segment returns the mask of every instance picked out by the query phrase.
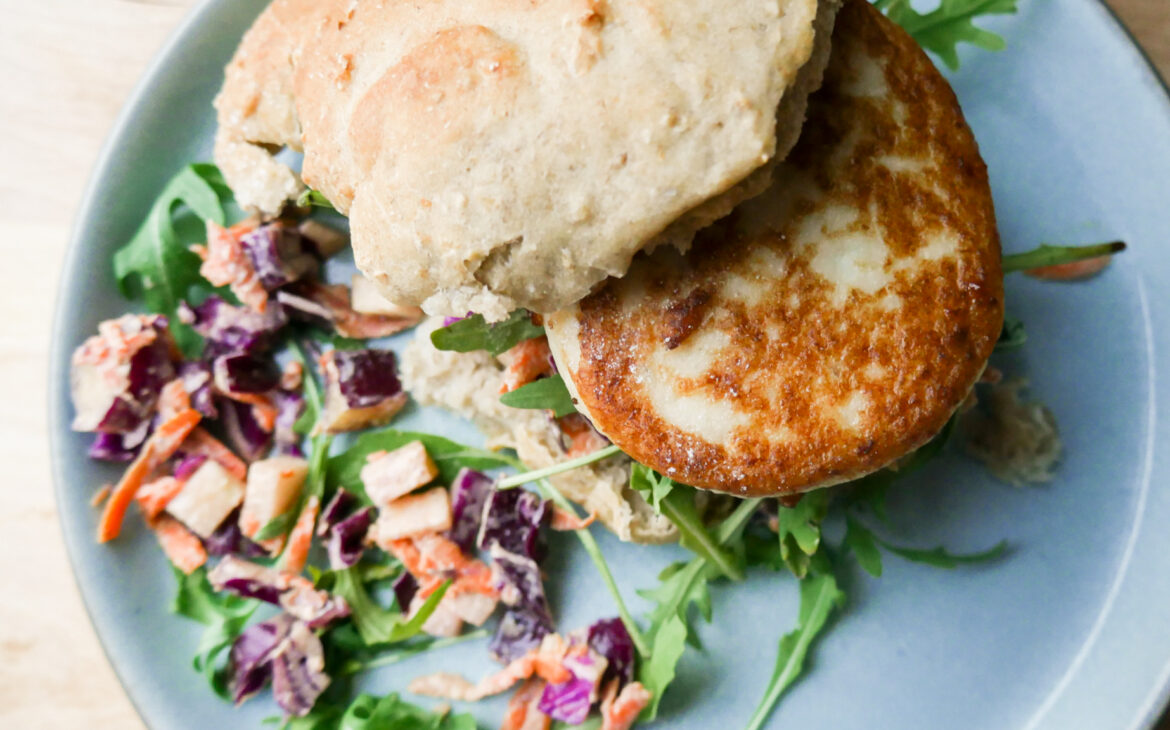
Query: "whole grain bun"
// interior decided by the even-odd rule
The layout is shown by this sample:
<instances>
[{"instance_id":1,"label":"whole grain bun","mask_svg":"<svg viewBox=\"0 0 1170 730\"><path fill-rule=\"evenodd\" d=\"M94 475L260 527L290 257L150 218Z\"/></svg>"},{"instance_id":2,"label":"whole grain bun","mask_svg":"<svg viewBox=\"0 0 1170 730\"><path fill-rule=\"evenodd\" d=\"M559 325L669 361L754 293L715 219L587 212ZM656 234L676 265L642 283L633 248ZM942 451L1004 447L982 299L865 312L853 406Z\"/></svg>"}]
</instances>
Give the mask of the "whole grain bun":
<instances>
[{"instance_id":1,"label":"whole grain bun","mask_svg":"<svg viewBox=\"0 0 1170 730\"><path fill-rule=\"evenodd\" d=\"M545 411L525 410L506 406L498 400L504 369L497 359L484 351L461 353L436 350L428 335L441 324L441 318L432 318L420 325L401 357L401 375L407 390L419 404L445 408L469 419L486 435L488 448L512 448L529 468L538 469L564 461L566 457L560 430ZM581 504L623 540L644 543L662 543L677 540L677 530L670 520L658 514L629 486L629 459L615 457L551 477L552 481L565 496Z\"/></svg>"},{"instance_id":2,"label":"whole grain bun","mask_svg":"<svg viewBox=\"0 0 1170 730\"><path fill-rule=\"evenodd\" d=\"M545 317L546 332L559 369L595 427L636 460L683 483L744 496L790 494L851 480L894 462L938 433L978 380L1002 328L1003 298L999 242L986 168L951 88L912 38L864 0L847 0L837 19L831 58L822 88L811 98L804 134L777 172L774 186L698 236L688 255L666 249L638 259L624 278L612 280L574 307Z\"/></svg>"},{"instance_id":3,"label":"whole grain bun","mask_svg":"<svg viewBox=\"0 0 1170 730\"><path fill-rule=\"evenodd\" d=\"M837 0L549 0L539 3L501 3L496 0L278 1L257 22L232 61L218 106L222 129L215 156L243 203L271 211L297 187L270 159L265 144L304 148L303 181L323 193L338 209L350 215L356 262L393 302L422 305L429 313L463 314L472 309L498 320L518 306L548 312L578 300L603 278L622 275L635 251L665 242L686 248L693 233L767 185L771 161L785 156L803 122L805 98L819 81Z\"/></svg>"}]
</instances>

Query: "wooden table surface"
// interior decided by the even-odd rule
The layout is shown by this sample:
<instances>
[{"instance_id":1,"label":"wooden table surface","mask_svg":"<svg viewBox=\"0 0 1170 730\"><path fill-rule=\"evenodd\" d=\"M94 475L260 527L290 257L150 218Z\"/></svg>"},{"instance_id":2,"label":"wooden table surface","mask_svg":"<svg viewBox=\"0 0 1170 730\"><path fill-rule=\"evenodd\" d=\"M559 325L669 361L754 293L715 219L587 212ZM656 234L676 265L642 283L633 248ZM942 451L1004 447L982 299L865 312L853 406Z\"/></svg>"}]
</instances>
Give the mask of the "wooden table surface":
<instances>
[{"instance_id":1,"label":"wooden table surface","mask_svg":"<svg viewBox=\"0 0 1170 730\"><path fill-rule=\"evenodd\" d=\"M51 489L45 415L49 325L58 275L71 220L100 145L131 88L158 47L195 0L0 0L0 67L6 71L0 107L0 247L10 275L0 290L0 311L8 312L0 326L0 396L4 417L0 425L0 461L11 469L0 492L0 572L6 587L0 594L0 729L73 728L128 730L142 727L103 656L80 603L62 545ZM1170 0L1110 0L1165 75L1170 76Z\"/></svg>"}]
</instances>

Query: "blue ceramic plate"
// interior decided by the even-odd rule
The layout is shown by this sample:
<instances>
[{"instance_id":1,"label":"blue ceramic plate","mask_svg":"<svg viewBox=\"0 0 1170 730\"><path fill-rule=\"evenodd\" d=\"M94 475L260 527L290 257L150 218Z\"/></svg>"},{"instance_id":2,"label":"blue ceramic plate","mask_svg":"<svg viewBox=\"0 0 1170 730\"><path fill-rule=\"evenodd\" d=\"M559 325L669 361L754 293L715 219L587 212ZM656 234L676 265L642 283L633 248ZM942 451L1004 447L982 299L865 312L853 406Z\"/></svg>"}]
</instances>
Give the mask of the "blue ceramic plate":
<instances>
[{"instance_id":1,"label":"blue ceramic plate","mask_svg":"<svg viewBox=\"0 0 1170 730\"><path fill-rule=\"evenodd\" d=\"M971 728L1122 729L1149 727L1164 703L1170 675L1170 433L1170 355L1170 104L1155 75L1110 13L1096 0L1022 3L1021 14L988 23L1009 42L1000 54L968 49L953 81L990 168L1006 251L1022 250L1044 242L1081 243L1122 237L1132 248L1092 283L1057 285L1014 277L1007 284L1009 310L1026 322L1031 338L1023 353L999 359L1002 369L1030 377L1036 395L1056 411L1068 450L1057 480L1045 488L1015 489L996 482L960 455L941 459L897 489L892 510L900 541L972 550L1007 538L1017 549L999 564L949 572L889 559L881 580L859 577L849 585L850 607L815 651L814 665L772 716L772 727L951 729ZM214 698L189 663L200 627L167 614L174 579L150 537L132 519L124 537L108 547L93 544L96 515L87 504L95 486L114 477L84 457L87 438L69 431L67 356L102 320L125 311L110 275L110 254L133 233L164 181L186 162L210 159L213 118L210 103L233 48L263 0L208 0L190 16L154 64L117 123L88 189L63 274L53 337L51 415L55 479L64 532L81 590L99 635L128 693L151 729L255 727L276 708L265 696L236 709ZM697 728L740 727L763 692L780 636L794 624L797 600L794 582L769 573L715 591L715 622L700 629L706 653L688 652L664 707L663 727ZM549 568L562 627L579 626L614 610L578 545L562 539ZM431 653L363 678L359 687L380 693L403 687L414 674L454 667L474 677L490 668L481 643ZM676 556L678 548L639 548L601 537L624 594L641 610L635 588L654 586L656 572ZM402 425L477 441L470 425L439 412L413 411ZM499 721L500 701L471 707L487 727Z\"/></svg>"}]
</instances>

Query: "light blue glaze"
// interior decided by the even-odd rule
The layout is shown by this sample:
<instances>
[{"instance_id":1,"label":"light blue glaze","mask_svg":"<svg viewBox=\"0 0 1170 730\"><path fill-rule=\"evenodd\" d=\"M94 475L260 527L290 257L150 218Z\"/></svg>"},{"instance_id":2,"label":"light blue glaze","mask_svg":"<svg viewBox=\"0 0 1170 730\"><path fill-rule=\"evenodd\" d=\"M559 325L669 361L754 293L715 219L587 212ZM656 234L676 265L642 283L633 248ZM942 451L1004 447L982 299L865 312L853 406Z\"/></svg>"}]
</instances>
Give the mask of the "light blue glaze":
<instances>
[{"instance_id":1,"label":"light blue glaze","mask_svg":"<svg viewBox=\"0 0 1170 730\"><path fill-rule=\"evenodd\" d=\"M971 550L1008 538L1016 548L1010 559L995 565L949 572L888 560L880 581L858 576L849 587L850 608L814 654L812 672L783 701L771 727L830 728L1106 730L1148 727L1165 698L1170 672L1170 495L1166 484L1170 471L1170 384L1159 372L1170 368L1170 105L1149 67L1107 11L1094 0L1029 0L1019 15L990 23L1008 39L1009 49L996 55L966 48L963 69L952 77L990 168L1006 251L1024 250L1040 242L1084 242L1121 237L1132 246L1106 274L1088 284L1052 285L1013 277L1007 285L1009 310L1026 321L1031 339L1023 353L998 359L1009 373L1027 374L1060 421L1069 454L1055 483L1037 490L999 485L969 461L951 454L897 489L892 500L896 536L902 541ZM210 103L237 38L264 4L259 0L210 0L196 9L164 50L121 116L94 174L66 261L53 336L50 418L56 486L64 532L85 602L112 663L146 722L152 729L255 727L276 708L265 696L236 710L214 698L189 663L200 628L167 613L174 584L162 557L136 519L112 546L94 545L95 513L87 504L94 487L116 475L84 459L87 438L68 432L67 354L103 319L124 311L109 272L110 253L134 231L163 182L185 162L209 158L213 120ZM794 623L797 598L793 581L760 572L742 586L715 589L715 623L701 630L707 653L688 652L666 702L661 727L734 729L748 717L770 673L778 637ZM573 539L554 540L551 589L562 627L571 628L614 612L599 580ZM367 677L360 686L378 693L401 688L416 674L454 667L474 677L491 668L480 643L436 652ZM680 554L677 548L638 548L598 535L626 596L641 610L634 588L653 586L658 569ZM477 442L471 426L444 414L412 411L401 424ZM486 728L498 723L502 702L474 707Z\"/></svg>"}]
</instances>

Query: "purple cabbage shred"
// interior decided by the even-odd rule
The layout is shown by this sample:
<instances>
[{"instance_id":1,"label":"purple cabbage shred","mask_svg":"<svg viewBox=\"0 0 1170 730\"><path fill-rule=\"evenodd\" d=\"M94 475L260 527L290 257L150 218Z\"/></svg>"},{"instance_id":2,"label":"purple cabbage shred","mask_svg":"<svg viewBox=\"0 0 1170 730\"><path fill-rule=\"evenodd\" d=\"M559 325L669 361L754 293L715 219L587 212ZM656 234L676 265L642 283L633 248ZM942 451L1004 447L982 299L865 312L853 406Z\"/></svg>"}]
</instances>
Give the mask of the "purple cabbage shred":
<instances>
[{"instance_id":1,"label":"purple cabbage shred","mask_svg":"<svg viewBox=\"0 0 1170 730\"><path fill-rule=\"evenodd\" d=\"M494 659L503 663L508 663L523 656L539 646L544 637L554 632L555 628L547 617L537 616L521 609L511 609L506 612L500 622L494 635L489 644L489 652Z\"/></svg>"},{"instance_id":2,"label":"purple cabbage shred","mask_svg":"<svg viewBox=\"0 0 1170 730\"><path fill-rule=\"evenodd\" d=\"M396 374L396 358L393 352L385 350L364 349L360 350L332 350L338 378L338 385L347 405L351 408L364 408L377 405L402 392L402 386Z\"/></svg>"},{"instance_id":3,"label":"purple cabbage shred","mask_svg":"<svg viewBox=\"0 0 1170 730\"><path fill-rule=\"evenodd\" d=\"M505 551L527 557L539 563L543 558L546 548L541 527L552 517L550 504L531 492L521 489L495 489L489 494L484 508L483 519L477 543L481 549L489 549L494 542Z\"/></svg>"},{"instance_id":4,"label":"purple cabbage shred","mask_svg":"<svg viewBox=\"0 0 1170 730\"><path fill-rule=\"evenodd\" d=\"M492 490L493 480L481 472L463 467L457 474L450 487L450 495L452 511L452 527L445 535L461 547L464 553L470 555L474 552L479 531L484 506Z\"/></svg>"}]
</instances>

